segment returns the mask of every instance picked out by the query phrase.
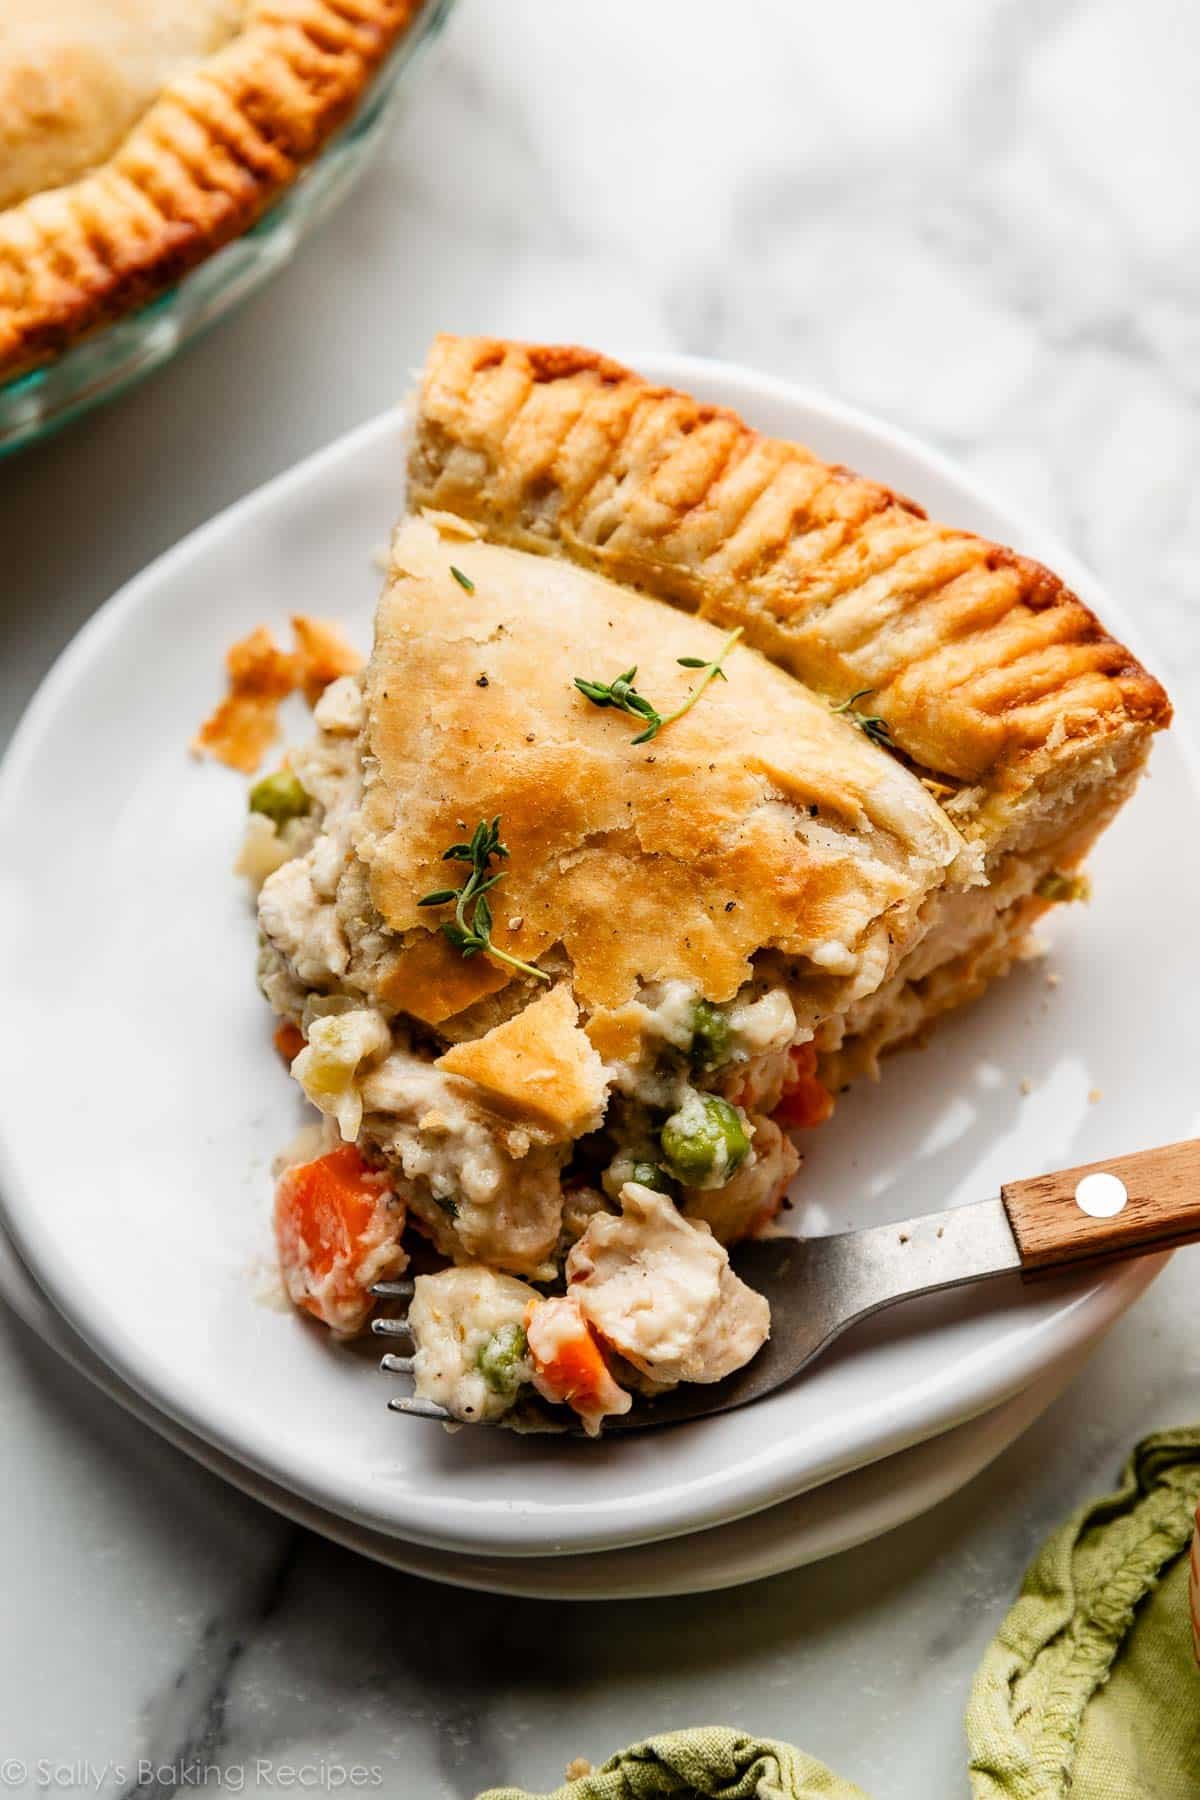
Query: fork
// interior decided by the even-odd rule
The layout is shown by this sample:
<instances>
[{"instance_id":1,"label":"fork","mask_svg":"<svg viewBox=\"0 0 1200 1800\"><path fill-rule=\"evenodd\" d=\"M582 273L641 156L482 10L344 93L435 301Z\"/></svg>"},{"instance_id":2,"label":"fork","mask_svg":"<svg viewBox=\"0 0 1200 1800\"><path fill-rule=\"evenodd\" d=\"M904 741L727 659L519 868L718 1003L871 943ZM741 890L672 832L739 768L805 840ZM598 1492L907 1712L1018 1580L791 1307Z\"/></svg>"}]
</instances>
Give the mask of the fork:
<instances>
[{"instance_id":1,"label":"fork","mask_svg":"<svg viewBox=\"0 0 1200 1800\"><path fill-rule=\"evenodd\" d=\"M630 1413L605 1420L605 1433L649 1429L716 1414L761 1400L805 1369L851 1325L897 1302L1015 1273L1028 1280L1087 1269L1200 1240L1200 1138L1006 1184L999 1197L904 1221L805 1240L773 1236L743 1242L730 1255L736 1274L766 1297L771 1308L771 1336L752 1362L716 1384L684 1384L654 1399L636 1399ZM448 1410L419 1396L397 1396L389 1407L409 1416L452 1423ZM375 1318L371 1329L380 1338L412 1340L407 1320L399 1316ZM372 1291L380 1300L405 1301L414 1293L412 1281L381 1282ZM383 1372L412 1375L413 1355L388 1353L381 1358Z\"/></svg>"}]
</instances>

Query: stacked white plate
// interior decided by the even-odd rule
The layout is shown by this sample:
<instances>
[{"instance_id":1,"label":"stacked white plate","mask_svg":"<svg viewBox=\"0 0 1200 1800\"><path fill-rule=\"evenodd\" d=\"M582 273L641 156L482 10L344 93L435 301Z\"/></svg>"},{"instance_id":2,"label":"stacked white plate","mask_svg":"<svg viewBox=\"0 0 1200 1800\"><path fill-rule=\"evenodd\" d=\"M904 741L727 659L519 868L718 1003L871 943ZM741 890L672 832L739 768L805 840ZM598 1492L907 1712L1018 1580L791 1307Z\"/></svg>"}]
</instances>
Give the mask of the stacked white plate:
<instances>
[{"instance_id":1,"label":"stacked white plate","mask_svg":"<svg viewBox=\"0 0 1200 1800\"><path fill-rule=\"evenodd\" d=\"M3 1263L5 1291L43 1335L155 1428L268 1503L374 1556L448 1581L564 1596L671 1592L750 1579L847 1546L909 1517L973 1476L1048 1403L1092 1344L1153 1277L1154 1261L1027 1289L1014 1280L906 1306L854 1332L806 1378L753 1407L661 1433L587 1444L474 1429L455 1433L391 1415L371 1347L347 1349L276 1303L269 1232L269 1161L300 1118L294 1089L270 1048L270 1020L253 984L254 918L230 871L246 800L239 779L186 756L188 735L213 702L225 648L260 621L284 635L293 610L339 619L365 648L379 576L373 559L402 503L403 421L388 414L300 466L193 535L124 590L81 633L36 696L0 772L0 1193L13 1246ZM811 1136L792 1215L803 1232L866 1225L995 1193L1003 1180L1189 1135L1197 1126L1188 1072L1200 1063L1200 946L1193 925L1200 861L1196 769L1176 733L1158 748L1154 777L1105 841L1095 863L1097 901L1065 920L1050 987L1042 964L1026 965L975 1008L941 1026L926 1053L894 1057L882 1085L845 1095L833 1121ZM1137 637L1061 548L1006 514L938 458L885 428L812 397L724 366L645 356L639 366L891 484L939 514L1030 551L1063 572L1118 632ZM1147 888L1169 840L1172 881Z\"/></svg>"}]
</instances>

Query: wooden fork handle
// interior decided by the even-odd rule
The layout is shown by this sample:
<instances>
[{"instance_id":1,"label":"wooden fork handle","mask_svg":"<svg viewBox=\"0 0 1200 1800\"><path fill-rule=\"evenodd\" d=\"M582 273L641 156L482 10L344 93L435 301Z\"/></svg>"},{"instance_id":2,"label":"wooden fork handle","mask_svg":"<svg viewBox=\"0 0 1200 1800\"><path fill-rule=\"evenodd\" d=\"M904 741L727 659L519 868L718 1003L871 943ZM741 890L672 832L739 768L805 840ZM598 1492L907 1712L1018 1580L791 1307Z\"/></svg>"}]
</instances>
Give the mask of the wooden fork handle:
<instances>
[{"instance_id":1,"label":"wooden fork handle","mask_svg":"<svg viewBox=\"0 0 1200 1800\"><path fill-rule=\"evenodd\" d=\"M1007 1184L1000 1192L1027 1276L1050 1272L1072 1265L1147 1253L1200 1240L1200 1138Z\"/></svg>"}]
</instances>

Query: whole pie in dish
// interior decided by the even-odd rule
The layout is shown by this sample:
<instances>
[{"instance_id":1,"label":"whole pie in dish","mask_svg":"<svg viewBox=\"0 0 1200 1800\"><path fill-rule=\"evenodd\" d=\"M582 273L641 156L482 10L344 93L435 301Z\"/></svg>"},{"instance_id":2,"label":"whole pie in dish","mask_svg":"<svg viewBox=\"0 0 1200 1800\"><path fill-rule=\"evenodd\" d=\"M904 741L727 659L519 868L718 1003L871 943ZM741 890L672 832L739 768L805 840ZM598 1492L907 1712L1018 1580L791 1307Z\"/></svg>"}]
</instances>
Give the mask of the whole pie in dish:
<instances>
[{"instance_id":1,"label":"whole pie in dish","mask_svg":"<svg viewBox=\"0 0 1200 1800\"><path fill-rule=\"evenodd\" d=\"M354 109L373 74L420 10L420 0L59 0L52 8L33 0L7 0L0 17L0 379L42 363L76 338L153 297L226 242L244 232L307 165Z\"/></svg>"},{"instance_id":2,"label":"whole pie in dish","mask_svg":"<svg viewBox=\"0 0 1200 1800\"><path fill-rule=\"evenodd\" d=\"M316 705L316 736L255 786L243 868L261 880L259 984L282 1021L277 1039L322 1124L284 1159L275 1207L284 1274L294 1301L341 1334L364 1326L374 1283L405 1268L416 1232L442 1267L418 1277L411 1315L416 1389L460 1419L527 1423L565 1406L594 1431L641 1392L721 1379L753 1356L770 1331L766 1303L733 1273L727 1247L772 1222L798 1163L791 1135L827 1118L837 1089L1010 967L1039 913L1082 892L1086 850L1131 790L1170 708L1162 689L1047 569L969 534L931 523L912 502L585 351L443 337L434 344L416 407L405 517L396 533L367 669L331 682Z\"/></svg>"}]
</instances>

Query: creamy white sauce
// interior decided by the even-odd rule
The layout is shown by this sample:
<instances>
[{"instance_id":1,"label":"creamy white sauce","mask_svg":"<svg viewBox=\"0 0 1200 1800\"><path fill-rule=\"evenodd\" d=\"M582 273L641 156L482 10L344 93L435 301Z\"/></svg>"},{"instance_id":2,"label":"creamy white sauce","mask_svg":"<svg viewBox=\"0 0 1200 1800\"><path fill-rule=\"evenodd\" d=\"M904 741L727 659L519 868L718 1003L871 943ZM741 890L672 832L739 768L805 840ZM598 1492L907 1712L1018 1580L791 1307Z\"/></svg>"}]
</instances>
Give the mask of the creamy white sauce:
<instances>
[{"instance_id":1,"label":"creamy white sauce","mask_svg":"<svg viewBox=\"0 0 1200 1800\"><path fill-rule=\"evenodd\" d=\"M813 946L808 957L817 967L835 974L846 976L853 974L858 966L858 958L845 944L837 940L825 940Z\"/></svg>"},{"instance_id":2,"label":"creamy white sauce","mask_svg":"<svg viewBox=\"0 0 1200 1800\"><path fill-rule=\"evenodd\" d=\"M527 1134L490 1114L478 1104L479 1090L463 1079L445 1074L417 1055L397 1049L365 1075L361 1092L367 1134L415 1185L411 1202L428 1224L441 1250L457 1259L486 1261L525 1274L551 1274L561 1225L563 1203L559 1172L563 1149L534 1146Z\"/></svg>"},{"instance_id":3,"label":"creamy white sauce","mask_svg":"<svg viewBox=\"0 0 1200 1800\"><path fill-rule=\"evenodd\" d=\"M797 1026L795 1011L787 991L781 987L774 987L756 999L738 997L727 1013L733 1036L734 1056L748 1058L786 1048L795 1040Z\"/></svg>"}]
</instances>

